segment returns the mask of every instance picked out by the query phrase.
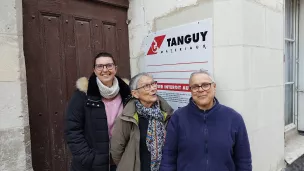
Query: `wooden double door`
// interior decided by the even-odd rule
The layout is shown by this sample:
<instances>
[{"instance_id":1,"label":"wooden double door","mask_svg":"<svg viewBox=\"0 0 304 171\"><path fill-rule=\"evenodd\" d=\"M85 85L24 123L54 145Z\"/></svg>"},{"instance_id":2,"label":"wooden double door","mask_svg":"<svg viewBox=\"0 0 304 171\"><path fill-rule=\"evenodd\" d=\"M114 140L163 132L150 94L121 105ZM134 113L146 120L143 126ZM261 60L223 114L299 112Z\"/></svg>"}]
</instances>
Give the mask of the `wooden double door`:
<instances>
[{"instance_id":1,"label":"wooden double door","mask_svg":"<svg viewBox=\"0 0 304 171\"><path fill-rule=\"evenodd\" d=\"M24 41L24 51L26 67L28 99L31 136L32 163L35 171L65 171L69 170L70 155L63 136L64 130L64 116L68 100L75 89L75 83L78 78L84 76L88 77L93 72L93 59L96 54L102 51L106 51L112 53L118 65L118 75L130 79L129 48L127 18L128 0L23 0L23 19Z\"/></svg>"}]
</instances>

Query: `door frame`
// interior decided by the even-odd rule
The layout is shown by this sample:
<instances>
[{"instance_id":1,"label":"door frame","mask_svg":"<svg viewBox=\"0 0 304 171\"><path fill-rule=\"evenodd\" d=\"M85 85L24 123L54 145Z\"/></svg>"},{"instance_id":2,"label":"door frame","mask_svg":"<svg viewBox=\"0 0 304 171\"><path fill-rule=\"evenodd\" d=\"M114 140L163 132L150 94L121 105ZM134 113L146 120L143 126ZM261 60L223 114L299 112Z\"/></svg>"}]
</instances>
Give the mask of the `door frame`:
<instances>
[{"instance_id":1,"label":"door frame","mask_svg":"<svg viewBox=\"0 0 304 171\"><path fill-rule=\"evenodd\" d=\"M127 0L92 0L95 1L100 2L106 4L108 4L114 6L125 8L129 8L129 1Z\"/></svg>"}]
</instances>

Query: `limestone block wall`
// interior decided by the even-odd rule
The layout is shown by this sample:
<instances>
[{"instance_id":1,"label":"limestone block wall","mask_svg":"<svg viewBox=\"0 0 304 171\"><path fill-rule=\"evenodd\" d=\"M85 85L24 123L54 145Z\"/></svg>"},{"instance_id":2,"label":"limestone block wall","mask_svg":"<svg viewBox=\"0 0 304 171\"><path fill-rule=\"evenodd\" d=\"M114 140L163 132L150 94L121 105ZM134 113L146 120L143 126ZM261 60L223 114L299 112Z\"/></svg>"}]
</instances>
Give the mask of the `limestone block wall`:
<instances>
[{"instance_id":1,"label":"limestone block wall","mask_svg":"<svg viewBox=\"0 0 304 171\"><path fill-rule=\"evenodd\" d=\"M30 137L29 122L27 104L26 79L26 75L23 51L22 13L22 0L2 0L0 3L0 171L28 171L32 169L31 162Z\"/></svg>"}]
</instances>

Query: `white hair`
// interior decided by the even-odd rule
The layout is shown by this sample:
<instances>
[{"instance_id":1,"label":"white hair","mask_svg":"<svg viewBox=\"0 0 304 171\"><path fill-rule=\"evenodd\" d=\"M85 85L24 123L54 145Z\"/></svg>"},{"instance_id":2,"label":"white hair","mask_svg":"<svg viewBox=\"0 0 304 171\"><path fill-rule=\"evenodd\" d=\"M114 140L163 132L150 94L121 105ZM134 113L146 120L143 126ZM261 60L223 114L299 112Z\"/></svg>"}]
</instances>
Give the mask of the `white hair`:
<instances>
[{"instance_id":1,"label":"white hair","mask_svg":"<svg viewBox=\"0 0 304 171\"><path fill-rule=\"evenodd\" d=\"M210 79L211 81L215 83L215 81L211 74L207 71L203 69L199 69L201 70L196 71L192 73L191 73L189 81L189 85L190 83L190 82L193 76L197 74L203 74L207 75Z\"/></svg>"},{"instance_id":2,"label":"white hair","mask_svg":"<svg viewBox=\"0 0 304 171\"><path fill-rule=\"evenodd\" d=\"M136 90L138 87L138 83L142 76L145 76L153 78L152 75L149 74L145 72L141 72L143 73L140 73L131 78L129 85L129 86L131 90L132 92L132 90Z\"/></svg>"}]
</instances>

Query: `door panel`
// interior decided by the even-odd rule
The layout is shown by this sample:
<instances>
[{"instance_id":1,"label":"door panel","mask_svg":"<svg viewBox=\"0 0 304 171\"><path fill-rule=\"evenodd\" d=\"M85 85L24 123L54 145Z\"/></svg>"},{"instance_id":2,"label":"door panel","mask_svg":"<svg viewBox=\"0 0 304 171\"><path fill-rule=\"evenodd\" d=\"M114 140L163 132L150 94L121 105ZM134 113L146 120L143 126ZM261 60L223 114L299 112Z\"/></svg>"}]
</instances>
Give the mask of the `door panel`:
<instances>
[{"instance_id":1,"label":"door panel","mask_svg":"<svg viewBox=\"0 0 304 171\"><path fill-rule=\"evenodd\" d=\"M68 68L67 72L65 72L65 76L67 91L68 96L72 94L74 91L75 87L75 83L79 74L78 75L77 69L72 69L75 68L79 68L78 66L76 55L76 48L75 39L74 20L73 16L71 16L65 15L63 21L64 19L64 28L63 26L64 32L63 30L64 36L64 43L65 63L65 67Z\"/></svg>"},{"instance_id":2,"label":"door panel","mask_svg":"<svg viewBox=\"0 0 304 171\"><path fill-rule=\"evenodd\" d=\"M29 118L31 134L31 147L33 166L35 169L38 166L44 166L39 169L43 171L51 169L51 157L50 159L51 153L49 145L49 127L46 126L48 122L48 118L49 116L46 110L46 97L42 95L38 97L38 94L44 94L46 85L44 81L44 68L43 64L45 63L44 58L41 56L42 52L42 47L40 43L43 39L40 34L41 26L39 22L40 16L40 12L36 11L32 11L31 6L33 4L27 4L22 7L29 7L23 9L24 16L23 17L24 21L28 21L24 23L24 51L26 67L27 83L28 100L29 112ZM26 34L27 31L31 31L31 34Z\"/></svg>"},{"instance_id":3,"label":"door panel","mask_svg":"<svg viewBox=\"0 0 304 171\"><path fill-rule=\"evenodd\" d=\"M105 46L105 50L113 54L115 59L118 64L119 62L117 58L117 53L118 49L117 42L117 31L116 33L117 28L115 23L103 23L103 30Z\"/></svg>"},{"instance_id":4,"label":"door panel","mask_svg":"<svg viewBox=\"0 0 304 171\"><path fill-rule=\"evenodd\" d=\"M62 116L64 116L65 98L65 80L63 76L64 70L64 60L62 51L63 49L63 37L61 23L61 16L53 14L42 14L42 37L43 39L42 44L43 50L41 55L43 56L45 61L44 72L44 78L46 86L46 91L44 95L46 98L48 118L49 130L49 144L52 163L52 170L66 170L66 166L64 157L65 153L65 147L63 133L64 128L62 122Z\"/></svg>"},{"instance_id":5,"label":"door panel","mask_svg":"<svg viewBox=\"0 0 304 171\"><path fill-rule=\"evenodd\" d=\"M103 43L103 38L101 28L102 27L101 23L102 21L95 19L93 19L91 23L92 23L92 31L93 29L92 34L93 34L92 37L93 53L96 54L102 50L104 44Z\"/></svg>"},{"instance_id":6,"label":"door panel","mask_svg":"<svg viewBox=\"0 0 304 171\"><path fill-rule=\"evenodd\" d=\"M24 51L26 63L29 111L31 134L32 160L34 170L45 171L65 171L69 170L70 153L64 141L64 120L65 110L67 103L75 89L75 83L78 78L84 76L89 77L93 69L93 60L95 55L101 51L106 50L113 54L119 67L118 75L122 77L130 78L129 52L128 39L128 33L126 21L127 17L127 9L123 4L128 2L123 0L109 1L57 0L23 0Z\"/></svg>"},{"instance_id":7,"label":"door panel","mask_svg":"<svg viewBox=\"0 0 304 171\"><path fill-rule=\"evenodd\" d=\"M86 19L84 19L76 18L74 23L75 31L75 39L76 47L83 47L81 48L76 48L76 55L77 65L75 65L79 68L78 73L79 76L86 76L89 74L88 73L92 72L93 65L92 64L93 59L91 46L91 21Z\"/></svg>"}]
</instances>

